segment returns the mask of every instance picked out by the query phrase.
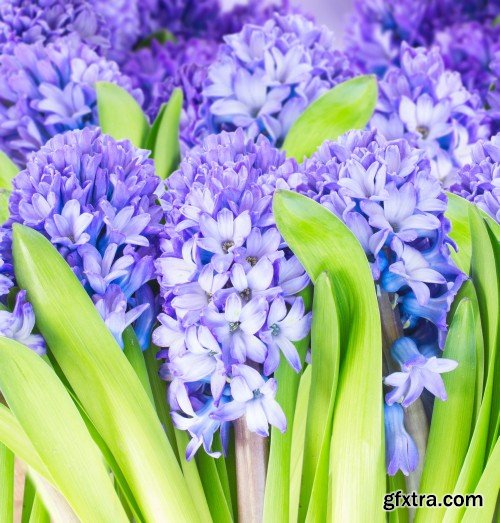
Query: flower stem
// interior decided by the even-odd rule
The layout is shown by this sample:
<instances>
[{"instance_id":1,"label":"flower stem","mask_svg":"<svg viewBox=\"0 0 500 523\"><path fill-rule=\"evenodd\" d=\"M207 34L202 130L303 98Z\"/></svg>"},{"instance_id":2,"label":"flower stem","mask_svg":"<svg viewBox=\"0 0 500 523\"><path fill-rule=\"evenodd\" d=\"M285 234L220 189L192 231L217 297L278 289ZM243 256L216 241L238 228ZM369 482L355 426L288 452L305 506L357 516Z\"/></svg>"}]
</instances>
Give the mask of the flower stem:
<instances>
[{"instance_id":1,"label":"flower stem","mask_svg":"<svg viewBox=\"0 0 500 523\"><path fill-rule=\"evenodd\" d=\"M411 473L406 479L407 492L418 492L426 449L429 430L429 426L422 402L419 398L413 404L406 408L405 425L407 431L413 439L417 447L419 454L419 464L416 470ZM399 315L398 310L392 306L390 296L387 292L381 291L378 287L377 291L379 308L381 318L383 342L384 374L388 374L396 370L392 359L390 355L390 349L393 343L398 339L404 336L402 325Z\"/></svg>"},{"instance_id":2,"label":"flower stem","mask_svg":"<svg viewBox=\"0 0 500 523\"><path fill-rule=\"evenodd\" d=\"M268 452L267 439L249 431L244 418L240 418L234 423L235 435L235 442L237 485L239 523L261 523L263 515L264 500Z\"/></svg>"}]
</instances>

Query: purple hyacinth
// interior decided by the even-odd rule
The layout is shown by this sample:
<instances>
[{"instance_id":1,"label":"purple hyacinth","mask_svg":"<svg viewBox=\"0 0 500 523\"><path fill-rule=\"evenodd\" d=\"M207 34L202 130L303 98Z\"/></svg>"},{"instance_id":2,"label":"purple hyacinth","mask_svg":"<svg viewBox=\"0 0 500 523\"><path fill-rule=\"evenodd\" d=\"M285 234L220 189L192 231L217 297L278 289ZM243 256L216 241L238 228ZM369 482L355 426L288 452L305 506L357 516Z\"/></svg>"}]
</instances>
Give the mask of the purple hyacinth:
<instances>
[{"instance_id":1,"label":"purple hyacinth","mask_svg":"<svg viewBox=\"0 0 500 523\"><path fill-rule=\"evenodd\" d=\"M143 94L137 90L133 90L129 79L120 73L116 64L101 57L76 38L68 37L45 46L40 43L30 45L22 43L17 44L10 54L0 56L0 148L21 166L25 166L27 154L36 150L50 138L64 131L97 125L98 119L95 85L97 81L113 82L132 93L140 102Z\"/></svg>"},{"instance_id":2,"label":"purple hyacinth","mask_svg":"<svg viewBox=\"0 0 500 523\"><path fill-rule=\"evenodd\" d=\"M109 48L109 33L107 25L99 10L95 8L91 0L10 0L1 2L0 9L0 50L2 54L12 52L18 43L32 44L36 43L47 44L69 35L76 35L84 42L92 48L101 50Z\"/></svg>"},{"instance_id":3,"label":"purple hyacinth","mask_svg":"<svg viewBox=\"0 0 500 523\"><path fill-rule=\"evenodd\" d=\"M468 90L479 95L484 105L489 108L489 91L500 89L498 72L493 65L500 58L500 27L494 22L500 8L499 0L487 1L463 1L449 0L431 1L409 0L357 0L354 13L347 27L347 53L356 64L365 72L373 72L381 76L393 65L400 66L400 46L403 41L411 46L437 46L442 54L447 68L461 73L464 83ZM490 116L498 122L498 117L491 111Z\"/></svg>"},{"instance_id":4,"label":"purple hyacinth","mask_svg":"<svg viewBox=\"0 0 500 523\"><path fill-rule=\"evenodd\" d=\"M380 82L380 95L376 111L370 123L371 127L376 129L389 139L406 138L414 145L426 151L431 161L432 174L448 187L454 180L457 169L469 160L471 145L479 139L488 135L489 131L485 114L481 109L479 98L465 89L458 74L445 70L442 58L437 49L427 50L423 48L413 49L404 44L401 46L400 67L390 67Z\"/></svg>"},{"instance_id":5,"label":"purple hyacinth","mask_svg":"<svg viewBox=\"0 0 500 523\"><path fill-rule=\"evenodd\" d=\"M489 141L481 141L474 145L472 152L472 162L461 169L458 174L457 183L451 187L451 191L461 196L474 203L498 222L500 223L500 134L498 134Z\"/></svg>"},{"instance_id":6,"label":"purple hyacinth","mask_svg":"<svg viewBox=\"0 0 500 523\"><path fill-rule=\"evenodd\" d=\"M447 329L446 317L451 304L465 277L451 261L448 249L452 243L449 237L450 224L444 215L447 203L445 194L438 181L432 176L430 164L424 151L413 147L404 139L388 140L376 131L351 131L334 142L325 142L303 166L308 179L308 188L303 192L325 206L342 219L358 238L369 260L378 293L388 294L405 337L395 343L392 354L402 371L386 377L386 384L398 387L387 395L389 405L400 400L405 407L417 399L425 387L444 399L445 395L439 373L454 368L448 360L436 359L444 345ZM402 432L402 421L397 440L411 446L408 434ZM398 454L390 463L397 463L406 474L408 469L400 460L404 458ZM387 446L394 445L394 439L387 439ZM408 345L412 350L403 351Z\"/></svg>"},{"instance_id":7,"label":"purple hyacinth","mask_svg":"<svg viewBox=\"0 0 500 523\"><path fill-rule=\"evenodd\" d=\"M438 358L431 352L430 356L425 356L425 347L419 351L416 343L410 338L403 337L397 340L390 349L393 357L401 367L401 372L395 372L384 378L384 383L395 388L385 396L388 406L398 402L404 407L411 405L422 393L424 388L443 401L447 399L444 383L440 374L454 370L459 365L455 361L443 358Z\"/></svg>"},{"instance_id":8,"label":"purple hyacinth","mask_svg":"<svg viewBox=\"0 0 500 523\"><path fill-rule=\"evenodd\" d=\"M387 471L389 475L394 476L400 470L406 475L415 470L418 465L419 459L418 449L410 436L406 430L404 424L404 409L397 403L390 405L384 405L384 412L386 451L386 459Z\"/></svg>"},{"instance_id":9,"label":"purple hyacinth","mask_svg":"<svg viewBox=\"0 0 500 523\"><path fill-rule=\"evenodd\" d=\"M213 435L220 428L224 433L228 422L244 416L249 429L262 435L267 434L269 423L285 431L286 423L280 407L275 401L276 384L272 376L283 356L299 372L302 362L293 343L305 337L310 329L310 313L306 313L302 299L295 295L308 285L309 279L297 259L285 245L276 227L271 208L272 196L276 188L295 188L304 181L294 160L288 160L262 136L255 142L240 131L208 136L201 146L192 150L167 182L168 189L162 200L165 213L165 224L160 244L162 255L156 262L164 312L159 317L161 324L152 335L155 344L164 348L158 355L165 360L160 374L170 382L169 397L176 427L187 430L193 438L186 452L189 459L202 444L210 454Z\"/></svg>"},{"instance_id":10,"label":"purple hyacinth","mask_svg":"<svg viewBox=\"0 0 500 523\"><path fill-rule=\"evenodd\" d=\"M137 149L127 141L117 141L95 129L87 128L55 136L30 158L25 169L13 179L13 190L9 202L10 218L6 225L10 228L14 223L21 223L41 232L51 241L66 260L91 296L109 328L119 343L124 329L155 304L151 294L147 290L148 284L154 277L154 260L157 248L156 239L161 227L162 209L157 203L159 180L155 175L153 161L148 159L149 152ZM136 332L141 340L147 340L147 329L151 329L151 320L141 322L141 331ZM8 235L2 249L9 251Z\"/></svg>"},{"instance_id":11,"label":"purple hyacinth","mask_svg":"<svg viewBox=\"0 0 500 523\"><path fill-rule=\"evenodd\" d=\"M14 340L28 347L38 354L43 355L46 351L45 341L41 335L32 333L35 325L35 315L31 304L26 299L26 291L22 290L17 294L14 308L12 312L5 310L0 310L0 336L6 337Z\"/></svg>"},{"instance_id":12,"label":"purple hyacinth","mask_svg":"<svg viewBox=\"0 0 500 523\"><path fill-rule=\"evenodd\" d=\"M203 119L198 127L197 133L233 130L241 126L251 138L263 133L275 144L281 144L291 125L308 105L335 85L352 77L353 71L345 55L335 48L333 34L324 27L318 26L302 15L276 15L261 26L247 24L240 33L224 37L225 45L221 46L217 59L208 70L208 77L203 93L206 100L203 109Z\"/></svg>"}]
</instances>

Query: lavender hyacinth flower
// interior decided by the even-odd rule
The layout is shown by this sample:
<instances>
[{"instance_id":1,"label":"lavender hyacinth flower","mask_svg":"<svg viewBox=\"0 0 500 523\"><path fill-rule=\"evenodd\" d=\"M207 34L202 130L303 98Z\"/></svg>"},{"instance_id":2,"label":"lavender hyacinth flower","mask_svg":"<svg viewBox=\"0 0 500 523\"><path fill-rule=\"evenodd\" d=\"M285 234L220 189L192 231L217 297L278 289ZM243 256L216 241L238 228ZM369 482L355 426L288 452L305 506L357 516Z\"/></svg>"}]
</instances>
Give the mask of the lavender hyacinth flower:
<instances>
[{"instance_id":1,"label":"lavender hyacinth flower","mask_svg":"<svg viewBox=\"0 0 500 523\"><path fill-rule=\"evenodd\" d=\"M0 310L0 336L6 337L14 340L28 347L38 354L43 355L46 351L45 341L41 335L32 333L35 323L35 315L31 304L26 299L26 291L22 290L17 294L14 308L12 312L5 310Z\"/></svg>"},{"instance_id":2,"label":"lavender hyacinth flower","mask_svg":"<svg viewBox=\"0 0 500 523\"><path fill-rule=\"evenodd\" d=\"M395 310L395 317L399 319L404 336L394 344L392 355L403 371L385 377L385 385L397 387L386 396L387 449L389 473L395 473L398 467L406 474L414 468L416 456L412 450L415 446L403 427L403 408L392 404L399 400L405 407L419 397L425 387L444 400L446 396L439 373L453 369L456 363L437 358L447 335L446 317L452 302L465 277L452 262L448 248L453 245L449 237L450 225L444 214L447 205L445 193L431 173L431 167L424 150L414 148L406 139L388 140L377 131L350 131L335 142L325 142L303 166L308 181L305 194L318 201L343 220L358 238L369 260L378 295L387 294Z\"/></svg>"},{"instance_id":3,"label":"lavender hyacinth flower","mask_svg":"<svg viewBox=\"0 0 500 523\"><path fill-rule=\"evenodd\" d=\"M500 6L498 0L490 1L463 1L449 0L431 1L409 0L357 0L346 34L347 52L353 61L365 72L373 72L381 76L393 65L400 66L399 50L401 43L405 42L411 46L439 47L447 68L460 73L468 90L479 95L484 105L488 107L489 90L498 89L499 76L493 64L500 58L500 48L499 44L500 28L495 22ZM491 113L492 118L499 118Z\"/></svg>"},{"instance_id":4,"label":"lavender hyacinth flower","mask_svg":"<svg viewBox=\"0 0 500 523\"><path fill-rule=\"evenodd\" d=\"M389 139L406 138L414 145L426 151L431 160L432 174L448 188L454 180L457 170L470 160L471 147L477 140L488 135L489 129L484 111L481 110L479 98L465 89L458 74L445 70L444 63L437 49L427 50L423 48L413 49L403 43L400 54L400 67L390 67L380 82L380 95L375 113L370 123L371 128L377 129Z\"/></svg>"},{"instance_id":5,"label":"lavender hyacinth flower","mask_svg":"<svg viewBox=\"0 0 500 523\"><path fill-rule=\"evenodd\" d=\"M212 455L211 444L215 432L226 430L230 421L244 416L250 430L266 436L269 423L285 431L286 423L281 409L275 401L276 383L272 377L283 355L298 372L302 363L293 342L303 339L310 329L311 315L304 310L302 298L295 296L308 284L309 279L297 259L285 245L276 227L272 212L272 196L276 188L296 189L306 182L294 160L288 160L262 136L255 142L239 131L208 136L200 147L193 149L166 183L168 189L162 199L165 215L165 224L160 245L162 253L156 263L164 311L159 317L161 325L153 332L153 342L163 348L158 355L164 360L160 374L170 382L169 395L175 426L188 431L192 438L186 454L189 460L201 445Z\"/></svg>"},{"instance_id":6,"label":"lavender hyacinth flower","mask_svg":"<svg viewBox=\"0 0 500 523\"><path fill-rule=\"evenodd\" d=\"M406 476L417 468L419 460L418 450L415 444L406 430L404 424L404 410L398 403L384 406L385 435L386 441L386 459L387 471L389 475L394 476L400 469Z\"/></svg>"},{"instance_id":7,"label":"lavender hyacinth flower","mask_svg":"<svg viewBox=\"0 0 500 523\"><path fill-rule=\"evenodd\" d=\"M217 59L208 70L208 77L203 93L206 100L203 110L204 119L198 127L197 133L216 132L223 130L234 130L239 127L243 127L249 137L255 137L262 132L275 144L280 145L294 121L308 105L335 85L352 77L354 73L345 55L335 48L333 34L324 27L320 27L301 15L275 16L262 26L246 25L240 33L226 36Z\"/></svg>"},{"instance_id":8,"label":"lavender hyacinth flower","mask_svg":"<svg viewBox=\"0 0 500 523\"><path fill-rule=\"evenodd\" d=\"M458 175L457 183L451 187L451 191L461 196L474 203L498 222L500 223L500 134L498 134L489 141L481 141L474 145L472 152L472 162L461 169Z\"/></svg>"},{"instance_id":9,"label":"lavender hyacinth flower","mask_svg":"<svg viewBox=\"0 0 500 523\"><path fill-rule=\"evenodd\" d=\"M67 37L45 46L40 42L30 45L23 43L16 44L11 53L0 56L0 148L21 167L25 165L27 154L36 150L51 137L68 130L79 129L88 126L97 125L98 119L95 85L97 81L113 82L132 93L138 101L142 101L142 92L133 89L129 79L120 73L117 64L99 56L76 37Z\"/></svg>"},{"instance_id":10,"label":"lavender hyacinth flower","mask_svg":"<svg viewBox=\"0 0 500 523\"><path fill-rule=\"evenodd\" d=\"M401 367L401 372L392 373L384 379L384 384L396 387L386 395L386 404L391 405L396 402L401 403L403 407L408 407L420 396L424 388L443 401L447 399L444 383L440 374L454 370L459 364L455 361L434 356L427 357L420 352L415 342L411 338L404 337L397 340L391 348L391 354Z\"/></svg>"},{"instance_id":11,"label":"lavender hyacinth flower","mask_svg":"<svg viewBox=\"0 0 500 523\"><path fill-rule=\"evenodd\" d=\"M117 141L95 129L87 128L55 136L37 152L32 154L25 169L15 177L9 202L10 216L7 227L17 223L25 224L44 234L55 246L68 263L94 301L110 330L121 345L122 331L155 304L152 295L145 290L154 276L153 260L156 256L156 241L162 215L155 192L161 182L155 175L153 162L147 158L148 152L137 149L127 141ZM137 331L140 340L147 340L149 332ZM151 329L151 320L141 323L143 329ZM2 248L8 250L9 238L6 234Z\"/></svg>"}]
</instances>

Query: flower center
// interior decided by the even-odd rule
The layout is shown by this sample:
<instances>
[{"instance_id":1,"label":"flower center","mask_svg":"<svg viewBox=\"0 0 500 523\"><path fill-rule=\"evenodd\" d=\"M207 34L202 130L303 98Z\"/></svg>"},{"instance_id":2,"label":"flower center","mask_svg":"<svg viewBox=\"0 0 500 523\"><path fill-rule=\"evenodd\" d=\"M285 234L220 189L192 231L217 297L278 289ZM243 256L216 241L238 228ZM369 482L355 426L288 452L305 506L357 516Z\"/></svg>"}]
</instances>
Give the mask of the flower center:
<instances>
[{"instance_id":1,"label":"flower center","mask_svg":"<svg viewBox=\"0 0 500 523\"><path fill-rule=\"evenodd\" d=\"M248 263L252 266L255 266L258 260L255 256L248 256L246 259Z\"/></svg>"},{"instance_id":2,"label":"flower center","mask_svg":"<svg viewBox=\"0 0 500 523\"><path fill-rule=\"evenodd\" d=\"M211 357L215 357L217 354L217 352L213 350L210 350L208 354Z\"/></svg>"},{"instance_id":3,"label":"flower center","mask_svg":"<svg viewBox=\"0 0 500 523\"><path fill-rule=\"evenodd\" d=\"M257 389L253 391L253 398L256 399L257 399L263 396L262 392L258 389Z\"/></svg>"},{"instance_id":4,"label":"flower center","mask_svg":"<svg viewBox=\"0 0 500 523\"><path fill-rule=\"evenodd\" d=\"M243 300L248 301L250 300L251 296L251 289L247 288L245 289L239 293L240 296Z\"/></svg>"},{"instance_id":5,"label":"flower center","mask_svg":"<svg viewBox=\"0 0 500 523\"><path fill-rule=\"evenodd\" d=\"M237 321L235 322L230 322L229 325L229 329L231 333L232 333L238 330L239 327L241 322Z\"/></svg>"},{"instance_id":6,"label":"flower center","mask_svg":"<svg viewBox=\"0 0 500 523\"><path fill-rule=\"evenodd\" d=\"M429 128L426 126L421 126L423 125L419 126L416 129L419 134L421 134L422 138L425 139L429 136Z\"/></svg>"},{"instance_id":7,"label":"flower center","mask_svg":"<svg viewBox=\"0 0 500 523\"><path fill-rule=\"evenodd\" d=\"M230 248L231 248L236 244L231 240L226 240L228 241L224 241L221 246L224 253L228 253Z\"/></svg>"},{"instance_id":8,"label":"flower center","mask_svg":"<svg viewBox=\"0 0 500 523\"><path fill-rule=\"evenodd\" d=\"M278 336L280 332L280 327L275 323L270 326L271 334L274 336Z\"/></svg>"}]
</instances>

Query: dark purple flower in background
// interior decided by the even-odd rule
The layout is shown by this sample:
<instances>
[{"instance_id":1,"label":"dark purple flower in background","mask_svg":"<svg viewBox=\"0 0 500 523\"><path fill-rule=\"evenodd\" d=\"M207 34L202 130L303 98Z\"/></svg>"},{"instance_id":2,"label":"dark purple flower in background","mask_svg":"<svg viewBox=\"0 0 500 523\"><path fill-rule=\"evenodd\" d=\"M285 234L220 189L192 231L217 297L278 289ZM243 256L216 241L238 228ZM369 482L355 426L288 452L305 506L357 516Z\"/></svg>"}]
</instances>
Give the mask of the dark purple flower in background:
<instances>
[{"instance_id":1,"label":"dark purple flower in background","mask_svg":"<svg viewBox=\"0 0 500 523\"><path fill-rule=\"evenodd\" d=\"M412 48L402 43L399 67L393 66L389 68L379 83L380 93L378 104L369 126L378 130L388 139L406 138L413 144L426 151L431 163L432 174L447 187L453 182L458 168L468 162L470 158L472 144L488 135L489 131L486 118L478 97L466 90L461 81L459 74L446 70L442 58L437 49Z\"/></svg>"},{"instance_id":2,"label":"dark purple flower in background","mask_svg":"<svg viewBox=\"0 0 500 523\"><path fill-rule=\"evenodd\" d=\"M242 127L250 138L263 133L275 144L281 144L289 128L305 108L313 101L337 84L352 77L354 73L345 55L336 49L332 32L301 15L276 15L261 26L246 24L240 33L224 37L225 45L221 46L217 59L208 70L208 77L203 93L206 100L198 133L229 131Z\"/></svg>"},{"instance_id":3,"label":"dark purple flower in background","mask_svg":"<svg viewBox=\"0 0 500 523\"><path fill-rule=\"evenodd\" d=\"M117 64L99 56L77 38L68 37L46 45L39 43L30 45L22 43L16 44L11 53L0 56L0 148L20 166L25 166L27 154L38 149L51 137L69 130L98 125L97 105L95 87L97 81L113 82L132 93L138 100L142 101L142 93L138 90L134 90L129 79L120 73Z\"/></svg>"},{"instance_id":4,"label":"dark purple flower in background","mask_svg":"<svg viewBox=\"0 0 500 523\"><path fill-rule=\"evenodd\" d=\"M451 191L461 196L474 203L498 222L500 223L500 134L498 134L489 141L481 141L474 145L472 152L472 159L471 163L465 166L459 171L458 176L457 183L451 187Z\"/></svg>"},{"instance_id":5,"label":"dark purple flower in background","mask_svg":"<svg viewBox=\"0 0 500 523\"><path fill-rule=\"evenodd\" d=\"M41 232L50 239L69 264L95 302L97 308L119 343L123 330L151 307L155 307L151 294L144 290L154 277L154 259L157 247L156 239L161 227L162 210L157 201L157 191L160 181L155 175L153 161L148 159L149 152L137 149L127 141L117 141L95 129L88 128L55 136L38 151L32 154L25 169L15 177L9 202L10 216L7 227L19 222ZM5 235L3 250L9 250L9 236ZM147 340L148 332L137 332L140 340ZM142 322L142 329L151 329L151 322Z\"/></svg>"},{"instance_id":6,"label":"dark purple flower in background","mask_svg":"<svg viewBox=\"0 0 500 523\"><path fill-rule=\"evenodd\" d=\"M166 349L158 354L165 359L160 375L171 381L169 397L176 426L188 430L193 438L187 450L188 459L203 442L208 453L213 436L220 426L245 415L249 430L267 435L269 423L284 431L286 424L281 409L275 401L276 384L272 376L283 355L298 372L302 363L292 342L305 338L310 328L310 315L305 312L302 298L294 296L310 282L303 268L284 243L275 225L271 204L275 188L296 189L304 180L295 161L287 159L262 136L255 142L240 131L208 136L201 145L186 155L179 168L167 181L167 190L162 199L165 215L165 224L160 243L161 257L156 261L164 312L159 318L161 325L153 334L155 344ZM186 363L198 362L196 370Z\"/></svg>"},{"instance_id":7,"label":"dark purple flower in background","mask_svg":"<svg viewBox=\"0 0 500 523\"><path fill-rule=\"evenodd\" d=\"M387 293L406 336L394 344L392 354L402 371L386 377L386 385L397 387L387 396L386 425L392 430L386 435L389 473L394 474L398 467L406 474L419 463L412 450L415 446L403 426L403 408L392 404L397 401L406 407L420 396L424 387L445 400L444 386L438 373L454 369L454 362L437 358L444 343L447 331L446 317L452 302L465 277L452 263L449 252L452 243L449 237L450 224L444 215L447 204L446 196L438 181L432 176L430 163L424 150L416 148L404 139L388 140L376 131L351 131L334 142L325 142L311 158L304 163L304 171L308 179L308 188L303 192L328 208L346 223L358 238L370 262L378 294Z\"/></svg>"},{"instance_id":8,"label":"dark purple flower in background","mask_svg":"<svg viewBox=\"0 0 500 523\"><path fill-rule=\"evenodd\" d=\"M495 65L500 58L500 26L494 21L500 10L500 2L480 0L467 1L445 0L360 0L355 2L355 9L347 28L347 52L351 59L365 72L373 72L381 76L393 65L400 66L400 56L399 49L402 41L414 47L424 46L428 47L437 46L442 54L446 68L461 73L464 84L468 90L478 95L487 109L491 107L489 100L491 91L497 92L500 88L499 72ZM499 116L493 111L488 111L498 127Z\"/></svg>"}]
</instances>

